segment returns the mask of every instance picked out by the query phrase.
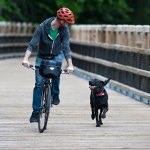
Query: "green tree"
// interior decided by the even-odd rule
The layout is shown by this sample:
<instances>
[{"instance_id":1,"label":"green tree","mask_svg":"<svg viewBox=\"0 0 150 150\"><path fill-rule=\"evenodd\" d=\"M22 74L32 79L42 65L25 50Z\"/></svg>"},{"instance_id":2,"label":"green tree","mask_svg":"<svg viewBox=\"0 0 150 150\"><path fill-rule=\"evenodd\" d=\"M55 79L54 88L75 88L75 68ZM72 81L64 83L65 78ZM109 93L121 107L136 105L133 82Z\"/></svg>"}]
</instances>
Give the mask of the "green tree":
<instances>
[{"instance_id":1,"label":"green tree","mask_svg":"<svg viewBox=\"0 0 150 150\"><path fill-rule=\"evenodd\" d=\"M15 21L18 17L19 19L23 18L22 14L20 13L21 9L18 7L16 3L15 3L11 0L0 0L0 20L14 21L13 20Z\"/></svg>"},{"instance_id":2,"label":"green tree","mask_svg":"<svg viewBox=\"0 0 150 150\"><path fill-rule=\"evenodd\" d=\"M150 24L150 21L148 17L150 14L150 1L142 0L87 0L0 0L0 20L12 21L21 22L28 22L39 23L51 16L56 16L56 13L57 9L64 6L69 8L74 12L76 21L76 24Z\"/></svg>"},{"instance_id":3,"label":"green tree","mask_svg":"<svg viewBox=\"0 0 150 150\"><path fill-rule=\"evenodd\" d=\"M130 7L134 10L133 11L129 13L129 15L132 20L129 22L132 24L140 24L147 25L145 24L149 25L150 24L150 20L148 16L150 16L150 1L148 0L135 0L137 1L131 0L127 0L127 2L129 6Z\"/></svg>"},{"instance_id":4,"label":"green tree","mask_svg":"<svg viewBox=\"0 0 150 150\"><path fill-rule=\"evenodd\" d=\"M84 9L81 13L79 18L79 22L81 23L92 24L98 24L102 23L109 24L115 24L129 22L130 18L128 15L129 12L133 10L132 9L128 7L128 6L125 0L91 0L86 0L83 5L84 5Z\"/></svg>"}]
</instances>

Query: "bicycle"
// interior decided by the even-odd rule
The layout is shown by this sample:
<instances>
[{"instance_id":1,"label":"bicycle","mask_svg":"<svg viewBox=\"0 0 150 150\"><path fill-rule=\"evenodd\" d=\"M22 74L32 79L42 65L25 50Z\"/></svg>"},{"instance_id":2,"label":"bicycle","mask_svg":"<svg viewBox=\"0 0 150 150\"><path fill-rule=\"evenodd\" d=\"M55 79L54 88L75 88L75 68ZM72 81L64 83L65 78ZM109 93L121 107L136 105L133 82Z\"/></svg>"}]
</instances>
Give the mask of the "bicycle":
<instances>
[{"instance_id":1,"label":"bicycle","mask_svg":"<svg viewBox=\"0 0 150 150\"><path fill-rule=\"evenodd\" d=\"M41 107L39 112L38 127L39 132L41 133L45 130L47 129L47 125L50 111L51 110L53 101L51 93L52 83L52 78L48 77L45 77L43 88L42 92L41 101ZM61 70L61 74L68 74L67 70L63 70L62 72ZM35 66L31 65L28 67L34 70L36 70Z\"/></svg>"}]
</instances>

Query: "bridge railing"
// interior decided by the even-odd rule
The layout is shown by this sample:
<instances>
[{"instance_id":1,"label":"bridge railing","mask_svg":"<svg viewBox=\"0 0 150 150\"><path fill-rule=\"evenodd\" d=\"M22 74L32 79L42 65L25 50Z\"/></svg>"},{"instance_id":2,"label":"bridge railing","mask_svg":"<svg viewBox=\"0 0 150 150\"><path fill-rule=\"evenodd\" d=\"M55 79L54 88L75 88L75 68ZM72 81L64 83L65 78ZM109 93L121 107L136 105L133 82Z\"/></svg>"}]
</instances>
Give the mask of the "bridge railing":
<instances>
[{"instance_id":1,"label":"bridge railing","mask_svg":"<svg viewBox=\"0 0 150 150\"><path fill-rule=\"evenodd\" d=\"M26 47L31 38L34 31L36 27L36 25L29 23L22 23L4 22L0 22L0 59L2 59L14 57L20 56L20 53L18 52L25 52Z\"/></svg>"},{"instance_id":2,"label":"bridge railing","mask_svg":"<svg viewBox=\"0 0 150 150\"><path fill-rule=\"evenodd\" d=\"M115 44L127 46L132 47L136 47L146 49L150 49L150 26L148 25L107 25L73 25L71 28L71 36L73 40L80 41L85 41L91 43L100 43Z\"/></svg>"},{"instance_id":3,"label":"bridge railing","mask_svg":"<svg viewBox=\"0 0 150 150\"><path fill-rule=\"evenodd\" d=\"M110 87L122 93L150 105L150 64L149 66L150 58L150 26L127 26L119 25L115 26L107 25L74 25L71 29L71 35L72 39L71 46L72 51L73 61L77 68L82 72L84 77L92 74L98 78L100 76L106 78L112 77L112 79Z\"/></svg>"},{"instance_id":4,"label":"bridge railing","mask_svg":"<svg viewBox=\"0 0 150 150\"><path fill-rule=\"evenodd\" d=\"M16 36L21 35L30 35L34 32L36 25L35 25L31 23L23 23L17 22L19 23L13 22L0 22L0 36L11 35L18 35Z\"/></svg>"}]
</instances>

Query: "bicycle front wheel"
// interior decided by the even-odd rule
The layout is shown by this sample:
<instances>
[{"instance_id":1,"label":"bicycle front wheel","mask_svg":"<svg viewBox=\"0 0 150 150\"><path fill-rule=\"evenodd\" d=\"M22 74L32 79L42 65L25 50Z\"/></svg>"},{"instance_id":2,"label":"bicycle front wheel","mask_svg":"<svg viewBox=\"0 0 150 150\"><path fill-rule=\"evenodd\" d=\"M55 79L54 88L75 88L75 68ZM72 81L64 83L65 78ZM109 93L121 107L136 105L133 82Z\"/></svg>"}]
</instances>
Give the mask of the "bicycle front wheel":
<instances>
[{"instance_id":1,"label":"bicycle front wheel","mask_svg":"<svg viewBox=\"0 0 150 150\"><path fill-rule=\"evenodd\" d=\"M44 85L43 91L42 92L41 103L41 107L39 115L38 128L40 133L42 133L47 127L47 125L49 114L50 109L51 105L51 95L50 86L48 85Z\"/></svg>"}]
</instances>

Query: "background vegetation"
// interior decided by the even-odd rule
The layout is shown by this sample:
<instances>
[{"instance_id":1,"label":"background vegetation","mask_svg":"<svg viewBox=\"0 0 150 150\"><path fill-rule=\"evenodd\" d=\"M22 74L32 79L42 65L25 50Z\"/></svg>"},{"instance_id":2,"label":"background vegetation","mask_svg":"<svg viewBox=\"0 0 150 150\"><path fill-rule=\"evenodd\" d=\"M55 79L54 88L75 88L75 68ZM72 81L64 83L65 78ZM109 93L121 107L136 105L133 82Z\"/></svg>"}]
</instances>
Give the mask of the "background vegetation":
<instances>
[{"instance_id":1,"label":"background vegetation","mask_svg":"<svg viewBox=\"0 0 150 150\"><path fill-rule=\"evenodd\" d=\"M61 7L64 6L69 8L74 12L76 20L76 24L142 24L147 25L145 24L150 24L150 19L147 17L150 16L150 0L0 0L0 20L6 21L23 22L28 22L39 23L49 17L57 15L56 14L56 10Z\"/></svg>"}]
</instances>

